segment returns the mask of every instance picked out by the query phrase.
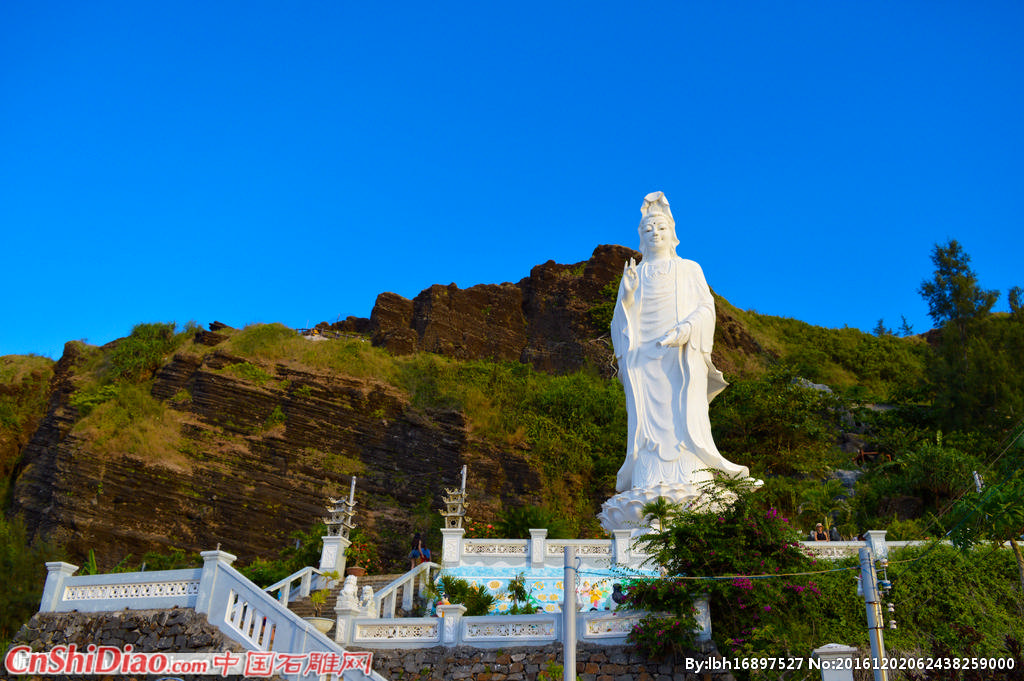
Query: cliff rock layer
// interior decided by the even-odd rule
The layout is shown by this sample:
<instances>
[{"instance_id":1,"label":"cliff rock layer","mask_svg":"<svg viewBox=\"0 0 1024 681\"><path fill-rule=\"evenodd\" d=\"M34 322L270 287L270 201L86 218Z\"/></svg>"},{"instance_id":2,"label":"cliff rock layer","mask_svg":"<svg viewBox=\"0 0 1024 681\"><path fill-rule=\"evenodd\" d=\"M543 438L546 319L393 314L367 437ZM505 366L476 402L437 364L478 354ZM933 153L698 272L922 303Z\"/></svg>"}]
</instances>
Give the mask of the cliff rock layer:
<instances>
[{"instance_id":1,"label":"cliff rock layer","mask_svg":"<svg viewBox=\"0 0 1024 681\"><path fill-rule=\"evenodd\" d=\"M516 284L483 284L460 290L456 285L433 285L411 300L390 292L378 295L369 323L360 326L371 331L373 343L399 355L423 350L459 359L486 359L520 361L542 371L559 374L569 373L590 365L608 377L616 371L608 336L611 314L624 264L632 257L639 263L642 254L621 245L598 245L589 260L568 266L549 261L532 269L530 275ZM763 351L746 329L719 304L717 311L715 363L725 372L735 369L730 356L737 352L756 355ZM334 326L341 330L357 328L353 317Z\"/></svg>"},{"instance_id":2,"label":"cliff rock layer","mask_svg":"<svg viewBox=\"0 0 1024 681\"><path fill-rule=\"evenodd\" d=\"M22 439L20 461L13 471L12 512L23 516L31 533L64 543L72 559L80 560L93 548L105 568L131 553L137 561L146 550L224 548L243 559L276 555L292 531L304 529L323 516L328 497L345 494L351 475L359 477L357 522L376 538L382 555L397 559L404 554L408 536L435 523L445 486L454 486L462 464L468 464L474 515L491 518L496 508L541 504L545 473L523 443L475 436L462 411L414 406L408 393L364 370L357 378L338 368L295 360L311 344L278 327L298 348L288 357L254 356L232 346L233 330L218 322L196 333L138 386L120 388L99 378L106 348L98 349L73 341L53 369L47 406L36 415L33 435ZM460 359L492 359L523 362L548 373L565 374L589 365L609 377L616 372L607 332L623 262L640 254L620 246L599 246L588 261L573 265L541 264L520 282L460 288L435 284L411 300L389 293L379 295L370 320L351 317L337 324L317 326L349 334L341 353L362 347L350 334L367 334L374 344L398 355L426 351ZM760 352L749 333L719 305L716 363L728 373L732 352ZM599 490L582 489L588 482L575 474L565 475L567 493L595 496Z\"/></svg>"},{"instance_id":3,"label":"cliff rock layer","mask_svg":"<svg viewBox=\"0 0 1024 681\"><path fill-rule=\"evenodd\" d=\"M197 551L221 546L244 559L277 555L291 531L304 529L324 515L328 496L346 493L351 475L358 476L357 522L379 538L383 554L403 553L412 530L428 527L444 486L455 486L462 464L469 463L470 479L480 505L499 504L502 499L528 499L539 486L538 476L516 452L496 452L471 438L460 412L412 408L405 394L379 381L297 368L284 363L256 370L245 359L217 350L197 352L210 338L201 333L155 374L150 393L165 410L148 420L166 423L166 441L157 447L153 430L146 447L108 451L103 436L87 430L70 398L79 382L81 344L69 343L55 370L50 408L24 452L15 480L12 511L23 516L32 533L48 536L67 547L71 558L80 559L92 548L106 568L130 553L137 559L148 550L165 550L169 545Z\"/></svg>"}]
</instances>

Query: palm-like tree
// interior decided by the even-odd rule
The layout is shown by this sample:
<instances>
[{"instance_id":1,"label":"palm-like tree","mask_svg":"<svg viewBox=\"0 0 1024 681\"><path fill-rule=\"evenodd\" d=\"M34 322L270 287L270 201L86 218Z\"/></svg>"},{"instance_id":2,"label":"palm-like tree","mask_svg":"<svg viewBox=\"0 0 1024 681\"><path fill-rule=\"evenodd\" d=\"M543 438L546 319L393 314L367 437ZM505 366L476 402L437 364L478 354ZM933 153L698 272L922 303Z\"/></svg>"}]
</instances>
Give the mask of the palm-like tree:
<instances>
[{"instance_id":1,"label":"palm-like tree","mask_svg":"<svg viewBox=\"0 0 1024 681\"><path fill-rule=\"evenodd\" d=\"M662 530L666 527L668 523L678 515L680 511L680 505L671 501L664 497L658 497L658 498L645 504L641 509L644 519L657 522L657 529Z\"/></svg>"},{"instance_id":2,"label":"palm-like tree","mask_svg":"<svg viewBox=\"0 0 1024 681\"><path fill-rule=\"evenodd\" d=\"M825 481L823 485L810 488L803 493L803 500L798 509L800 515L815 522L822 522L827 530L831 527L835 515L848 510L848 503L845 497L845 491L841 482L835 478Z\"/></svg>"}]
</instances>

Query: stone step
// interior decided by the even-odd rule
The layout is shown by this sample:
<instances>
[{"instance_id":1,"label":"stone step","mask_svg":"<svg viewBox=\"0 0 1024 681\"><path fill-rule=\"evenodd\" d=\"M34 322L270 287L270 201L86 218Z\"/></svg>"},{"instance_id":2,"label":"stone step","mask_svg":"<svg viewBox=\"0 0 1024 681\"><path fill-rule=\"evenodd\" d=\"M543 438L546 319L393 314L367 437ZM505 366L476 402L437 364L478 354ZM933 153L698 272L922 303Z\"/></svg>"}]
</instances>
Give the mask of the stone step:
<instances>
[{"instance_id":1,"label":"stone step","mask_svg":"<svg viewBox=\"0 0 1024 681\"><path fill-rule=\"evenodd\" d=\"M384 575L367 575L357 578L357 593L361 596L363 586L370 586L376 593L404 575L401 574L388 574ZM309 597L293 601L289 605L289 609L301 617L309 617L316 616ZM320 612L322 617L333 617L341 585L329 592L328 597ZM399 587L396 597L396 617L410 616L401 607L402 600L404 593L404 587Z\"/></svg>"}]
</instances>

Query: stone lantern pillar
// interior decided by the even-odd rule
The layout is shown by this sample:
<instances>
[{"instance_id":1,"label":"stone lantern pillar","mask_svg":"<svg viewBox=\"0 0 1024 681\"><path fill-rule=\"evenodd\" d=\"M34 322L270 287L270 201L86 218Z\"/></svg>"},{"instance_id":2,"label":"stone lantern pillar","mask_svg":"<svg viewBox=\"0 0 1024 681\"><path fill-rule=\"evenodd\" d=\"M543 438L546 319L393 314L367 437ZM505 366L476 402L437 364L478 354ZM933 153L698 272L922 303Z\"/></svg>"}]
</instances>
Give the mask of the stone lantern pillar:
<instances>
[{"instance_id":1,"label":"stone lantern pillar","mask_svg":"<svg viewBox=\"0 0 1024 681\"><path fill-rule=\"evenodd\" d=\"M445 489L446 494L443 500L445 504L445 509L439 511L445 520L445 527L441 530L442 536L442 558L441 563L443 567L453 567L459 565L461 561L463 539L465 532L462 522L471 520L465 513L468 506L466 499L466 482L467 468L464 464L462 471L462 477L460 489Z\"/></svg>"},{"instance_id":2,"label":"stone lantern pillar","mask_svg":"<svg viewBox=\"0 0 1024 681\"><path fill-rule=\"evenodd\" d=\"M329 498L330 505L326 508L330 516L322 520L326 524L328 534L323 537L323 546L319 568L323 571L336 571L340 574L344 574L346 562L345 550L350 546L350 532L355 527L353 520L356 503L354 499L356 479L353 475L351 484L350 495L347 501Z\"/></svg>"}]
</instances>

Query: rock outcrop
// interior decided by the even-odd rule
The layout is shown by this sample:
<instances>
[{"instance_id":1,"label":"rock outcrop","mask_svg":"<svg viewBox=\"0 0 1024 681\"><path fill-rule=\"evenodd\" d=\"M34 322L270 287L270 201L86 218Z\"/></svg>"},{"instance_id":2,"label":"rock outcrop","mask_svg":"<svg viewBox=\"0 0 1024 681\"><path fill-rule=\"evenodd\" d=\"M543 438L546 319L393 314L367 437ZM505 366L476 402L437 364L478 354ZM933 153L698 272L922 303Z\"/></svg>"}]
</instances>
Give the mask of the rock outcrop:
<instances>
[{"instance_id":1,"label":"rock outcrop","mask_svg":"<svg viewBox=\"0 0 1024 681\"><path fill-rule=\"evenodd\" d=\"M359 322L353 318L329 327L337 330L368 329L373 343L399 355L425 351L460 359L520 361L542 371L558 374L570 373L586 366L594 367L605 376L614 375L616 370L607 329L624 263L632 258L639 262L642 254L621 245L599 245L587 261L565 266L551 261L534 267L529 275L516 284L482 284L463 290L454 285L433 285L411 300L393 293L379 294L369 321ZM727 373L738 368L733 358L737 355L761 355L765 352L747 330L724 306L719 304L717 311L715 364Z\"/></svg>"},{"instance_id":2,"label":"rock outcrop","mask_svg":"<svg viewBox=\"0 0 1024 681\"><path fill-rule=\"evenodd\" d=\"M549 261L533 268L529 276L517 283L483 284L464 289L451 285L435 285L423 291L411 301L392 293L382 293L377 299L370 322L373 343L399 355L425 350L460 359L486 359L525 362L540 370L555 373L569 373L589 364L609 375L614 372L610 347L606 340L608 332L593 312L599 306L614 302L615 290L624 262L631 257L639 259L640 253L624 247L604 245L596 248L590 260L572 265L564 265Z\"/></svg>"}]
</instances>

